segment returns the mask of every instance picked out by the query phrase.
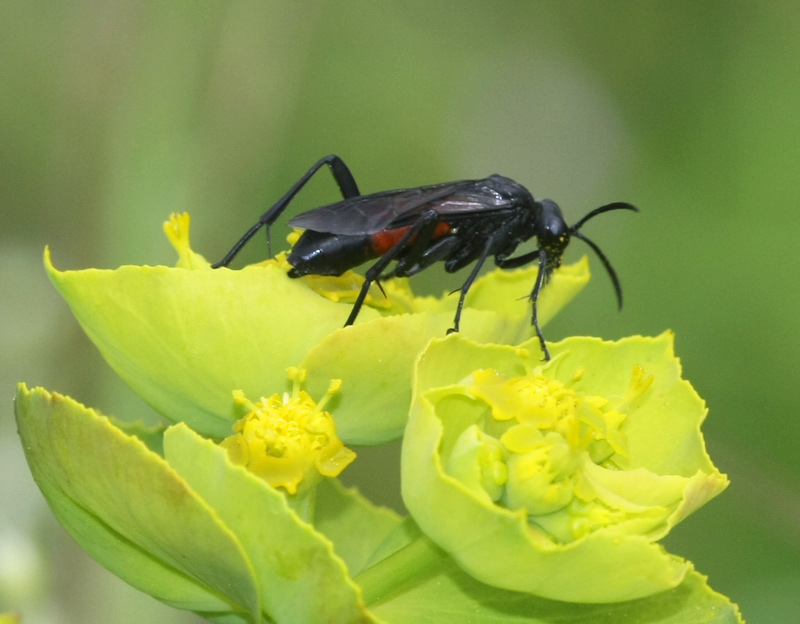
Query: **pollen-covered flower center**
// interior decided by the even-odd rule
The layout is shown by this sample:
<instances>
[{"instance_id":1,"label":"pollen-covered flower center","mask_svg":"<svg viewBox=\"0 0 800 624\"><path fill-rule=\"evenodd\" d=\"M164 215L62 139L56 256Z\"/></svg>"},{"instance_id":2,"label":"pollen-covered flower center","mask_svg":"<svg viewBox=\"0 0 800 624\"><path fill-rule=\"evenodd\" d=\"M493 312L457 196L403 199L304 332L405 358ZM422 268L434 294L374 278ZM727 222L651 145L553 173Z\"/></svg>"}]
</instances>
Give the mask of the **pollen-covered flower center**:
<instances>
[{"instance_id":1,"label":"pollen-covered flower center","mask_svg":"<svg viewBox=\"0 0 800 624\"><path fill-rule=\"evenodd\" d=\"M277 394L252 402L240 391L234 392L234 402L245 414L233 424L234 434L222 441L221 445L227 449L231 458L235 463L243 465L275 487L283 487L291 494L295 494L300 483L305 480L306 485L314 485L322 476L335 477L355 458L355 454L345 447L337 435L334 421L330 413L321 409L342 384L337 380L333 381L326 395L317 403L300 386L305 372L298 369L289 369L290 378L295 382L293 393Z\"/></svg>"},{"instance_id":2,"label":"pollen-covered flower center","mask_svg":"<svg viewBox=\"0 0 800 624\"><path fill-rule=\"evenodd\" d=\"M552 378L545 367L536 367L527 375L511 378L505 377L491 369L474 371L469 394L489 405L491 416L485 419L482 431L465 433L456 445L459 457L467 457L463 450L467 436L478 451L470 455L479 468L481 488L495 501L511 509L524 509L535 524L560 541L568 541L597 528L626 519L627 515L606 499L594 476L597 471L618 471L623 468L628 454L627 438L624 429L629 403L647 389L652 381L638 365L634 369L629 389L620 396L606 397L580 392L573 387L583 374L581 369L568 383Z\"/></svg>"}]
</instances>

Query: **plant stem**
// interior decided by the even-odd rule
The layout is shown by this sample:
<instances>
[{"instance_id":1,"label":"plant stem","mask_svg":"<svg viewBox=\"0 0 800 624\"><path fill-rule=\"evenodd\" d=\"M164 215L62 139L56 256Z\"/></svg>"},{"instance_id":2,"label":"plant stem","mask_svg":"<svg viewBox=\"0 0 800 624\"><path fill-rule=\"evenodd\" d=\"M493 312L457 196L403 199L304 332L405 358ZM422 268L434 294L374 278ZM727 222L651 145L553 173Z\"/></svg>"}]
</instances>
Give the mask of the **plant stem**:
<instances>
[{"instance_id":1,"label":"plant stem","mask_svg":"<svg viewBox=\"0 0 800 624\"><path fill-rule=\"evenodd\" d=\"M287 499L289 505L298 516L304 521L309 523L313 523L316 504L316 487L310 487L299 496L288 496Z\"/></svg>"},{"instance_id":2,"label":"plant stem","mask_svg":"<svg viewBox=\"0 0 800 624\"><path fill-rule=\"evenodd\" d=\"M420 535L416 539L357 575L354 580L362 589L364 601L368 606L383 598L412 578L417 576L434 567L446 557L446 553L427 537Z\"/></svg>"}]
</instances>

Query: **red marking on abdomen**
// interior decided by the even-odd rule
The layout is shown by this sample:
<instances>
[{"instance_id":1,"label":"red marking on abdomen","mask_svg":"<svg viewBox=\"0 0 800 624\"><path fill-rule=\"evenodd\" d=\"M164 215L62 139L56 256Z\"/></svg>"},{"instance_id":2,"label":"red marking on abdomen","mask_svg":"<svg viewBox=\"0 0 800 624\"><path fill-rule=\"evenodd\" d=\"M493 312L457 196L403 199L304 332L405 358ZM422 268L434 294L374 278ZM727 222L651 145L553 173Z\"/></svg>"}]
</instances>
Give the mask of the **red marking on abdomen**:
<instances>
[{"instance_id":1,"label":"red marking on abdomen","mask_svg":"<svg viewBox=\"0 0 800 624\"><path fill-rule=\"evenodd\" d=\"M380 231L372 235L370 239L372 249L376 255L380 256L384 254L397 244L400 240L409 230L412 226L404 226ZM449 233L453 229L450 225L444 222L439 222L436 227L432 238L435 240ZM412 245L417 236L413 236L405 246Z\"/></svg>"}]
</instances>

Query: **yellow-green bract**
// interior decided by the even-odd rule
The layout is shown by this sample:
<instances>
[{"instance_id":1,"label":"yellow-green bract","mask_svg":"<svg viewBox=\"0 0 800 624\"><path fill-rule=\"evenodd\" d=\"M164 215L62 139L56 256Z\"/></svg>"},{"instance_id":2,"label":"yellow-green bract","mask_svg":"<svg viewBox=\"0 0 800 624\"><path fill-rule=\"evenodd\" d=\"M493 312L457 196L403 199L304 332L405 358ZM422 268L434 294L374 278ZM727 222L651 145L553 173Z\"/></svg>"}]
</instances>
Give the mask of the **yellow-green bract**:
<instances>
[{"instance_id":1,"label":"yellow-green bract","mask_svg":"<svg viewBox=\"0 0 800 624\"><path fill-rule=\"evenodd\" d=\"M210 264L188 247L188 219L175 217L168 223L171 238L180 255L179 266L124 266L114 270L57 271L45 254L45 266L56 287L69 304L82 327L115 372L164 417L173 422L185 422L199 433L218 438L229 435L232 422L230 392L238 389L255 398L288 389L285 376L288 366L299 366L308 371L306 390L317 397L323 395L331 379L343 379L343 392L335 399L338 433L346 444L377 444L401 435L410 398L410 377L414 359L430 339L445 334L452 321L456 298L415 297L405 289L395 299L403 301L387 311L366 305L355 325L342 328L352 305L346 296L335 302L319 293L327 288L330 278L289 279L284 268L274 261L237 270L210 268ZM532 336L529 295L538 267L514 271L494 271L476 282L466 303L461 330L478 341L512 344ZM540 323L545 323L583 288L590 278L586 258L556 272L539 300ZM415 313L398 313L399 309L410 306Z\"/></svg>"}]
</instances>

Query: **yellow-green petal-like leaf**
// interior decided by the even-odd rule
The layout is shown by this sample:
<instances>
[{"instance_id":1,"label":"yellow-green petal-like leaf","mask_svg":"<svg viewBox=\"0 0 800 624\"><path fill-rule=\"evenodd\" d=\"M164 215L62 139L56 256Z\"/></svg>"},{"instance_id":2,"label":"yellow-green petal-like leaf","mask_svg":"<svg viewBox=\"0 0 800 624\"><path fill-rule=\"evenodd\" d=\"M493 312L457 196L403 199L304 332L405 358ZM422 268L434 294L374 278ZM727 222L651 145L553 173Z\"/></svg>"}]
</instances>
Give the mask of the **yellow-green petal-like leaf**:
<instances>
[{"instance_id":1,"label":"yellow-green petal-like leaf","mask_svg":"<svg viewBox=\"0 0 800 624\"><path fill-rule=\"evenodd\" d=\"M242 390L249 397L269 395L286 389L285 371L289 366L302 365L309 370L308 392L320 396L331 379L342 378L341 411L334 414L344 443L377 443L400 435L407 415L412 364L429 339L441 336L451 327L457 296L414 299L418 313L382 316L377 310L365 305L355 326L341 329L351 309L351 303L329 301L300 280L290 279L276 263L249 266L241 270L213 270L201 263L189 268L123 266L116 270L57 271L46 252L45 265L52 280L86 332L115 371L158 412L172 422L183 421L202 434L219 439L231 433L231 391ZM528 339L532 334L529 296L538 268L532 267L516 271L494 271L476 281L463 314L462 331L477 340L510 344ZM588 262L584 260L557 270L540 298L540 318L543 323L576 295L588 280Z\"/></svg>"},{"instance_id":2,"label":"yellow-green petal-like leaf","mask_svg":"<svg viewBox=\"0 0 800 624\"><path fill-rule=\"evenodd\" d=\"M17 423L28 462L35 479L57 517L76 541L104 566L138 589L178 608L215 613L237 613L257 617L260 612L260 598L252 569L240 543L214 512L167 464L162 457L151 451L139 440L120 431L106 418L67 397L38 388L30 391L21 384L16 399Z\"/></svg>"},{"instance_id":3,"label":"yellow-green petal-like leaf","mask_svg":"<svg viewBox=\"0 0 800 624\"><path fill-rule=\"evenodd\" d=\"M680 363L674 352L674 335L669 331L656 337L632 337L612 343L595 338L568 338L554 345L553 354L561 354L555 365L555 374L569 375L576 367L583 365L585 372L573 387L590 394L602 392L605 387L623 386L628 382L631 363L638 363L654 380L646 393L632 402L629 408L636 411L637 418L627 418L624 428L627 439L630 469L641 468L660 475L676 475L684 478L683 497L656 538L666 535L670 528L727 487L728 479L714 465L706 450L700 429L708 411L705 403L687 380L683 379Z\"/></svg>"},{"instance_id":4,"label":"yellow-green petal-like leaf","mask_svg":"<svg viewBox=\"0 0 800 624\"><path fill-rule=\"evenodd\" d=\"M377 444L401 436L407 418L411 395L411 379L414 361L429 341L451 323L452 315L448 312L425 312L409 315L387 316L336 331L323 339L309 351L301 365L308 373L306 388L311 395L317 397L331 378L342 379L342 392L333 399L330 408L336 421L338 436L348 444ZM488 340L502 330L496 314L469 309L465 314L472 330L471 334Z\"/></svg>"},{"instance_id":5,"label":"yellow-green petal-like leaf","mask_svg":"<svg viewBox=\"0 0 800 624\"><path fill-rule=\"evenodd\" d=\"M275 266L251 266L239 271L125 266L115 270L56 271L45 257L49 275L84 329L117 374L162 415L174 422L185 421L202 434L220 438L232 432L231 391L239 389L252 398L285 390L287 368L300 362L310 348L344 323L348 308L340 305L341 315L330 313L335 306ZM364 310L365 319L378 314L372 310Z\"/></svg>"},{"instance_id":6,"label":"yellow-green petal-like leaf","mask_svg":"<svg viewBox=\"0 0 800 624\"><path fill-rule=\"evenodd\" d=\"M468 307L481 310L500 311L507 316L526 319L530 325L531 311L530 296L538 274L538 263L525 268L516 270L497 270L487 274L478 279L468 293L466 303ZM540 324L545 325L587 285L590 277L588 256L583 256L577 263L563 265L552 273L546 287L541 291L538 302L538 312Z\"/></svg>"},{"instance_id":7,"label":"yellow-green petal-like leaf","mask_svg":"<svg viewBox=\"0 0 800 624\"><path fill-rule=\"evenodd\" d=\"M401 434L406 422L411 393L411 378L414 361L430 340L441 336L451 325L456 295L439 298L416 298L417 313L383 317L332 333L311 349L301 364L309 372L307 388L313 396L322 393L329 378L341 378L344 390L336 400L334 413L339 436L349 444L376 444L392 439ZM505 344L516 344L532 337L530 294L539 266L512 271L496 270L479 278L470 291L462 319L461 333L478 342ZM540 322L545 324L585 286L589 278L588 260L585 256L579 263L564 266L554 273L539 302Z\"/></svg>"}]
</instances>

